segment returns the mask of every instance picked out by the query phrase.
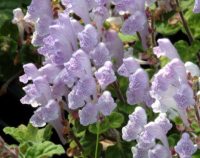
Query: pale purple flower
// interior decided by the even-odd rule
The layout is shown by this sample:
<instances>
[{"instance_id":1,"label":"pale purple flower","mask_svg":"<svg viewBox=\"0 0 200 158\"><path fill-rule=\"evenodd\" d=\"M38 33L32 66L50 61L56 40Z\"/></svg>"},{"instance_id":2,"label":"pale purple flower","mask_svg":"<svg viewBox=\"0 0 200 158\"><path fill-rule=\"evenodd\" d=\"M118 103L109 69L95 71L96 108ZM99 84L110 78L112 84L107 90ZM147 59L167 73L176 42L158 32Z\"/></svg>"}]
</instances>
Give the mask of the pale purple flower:
<instances>
[{"instance_id":1,"label":"pale purple flower","mask_svg":"<svg viewBox=\"0 0 200 158\"><path fill-rule=\"evenodd\" d=\"M112 68L112 63L110 61L106 61L104 65L98 69L95 73L95 76L98 82L102 89L105 89L109 84L113 83L116 79L115 73L114 72Z\"/></svg>"},{"instance_id":2,"label":"pale purple flower","mask_svg":"<svg viewBox=\"0 0 200 158\"><path fill-rule=\"evenodd\" d=\"M188 60L185 64L185 66L187 73L190 73L194 78L194 76L198 76L199 78L200 74L200 70L199 67L195 64L189 61Z\"/></svg>"},{"instance_id":3,"label":"pale purple flower","mask_svg":"<svg viewBox=\"0 0 200 158\"><path fill-rule=\"evenodd\" d=\"M148 150L142 148L136 147L132 147L131 149L133 156L133 158L149 158L148 155Z\"/></svg>"},{"instance_id":4,"label":"pale purple flower","mask_svg":"<svg viewBox=\"0 0 200 158\"><path fill-rule=\"evenodd\" d=\"M53 15L51 5L51 0L41 0L43 1L37 0L32 0L30 6L28 6L27 14L25 15L24 19L29 22L36 22L38 19L39 18L45 15L51 17L51 19Z\"/></svg>"},{"instance_id":5,"label":"pale purple flower","mask_svg":"<svg viewBox=\"0 0 200 158\"><path fill-rule=\"evenodd\" d=\"M140 68L138 69L137 69L135 73L131 75L130 74L129 81L129 85L128 89L126 93L127 98L127 102L131 105L133 105L139 103L145 102L146 93L148 93L149 85L149 81L147 73L142 69Z\"/></svg>"},{"instance_id":6,"label":"pale purple flower","mask_svg":"<svg viewBox=\"0 0 200 158\"><path fill-rule=\"evenodd\" d=\"M193 10L194 13L200 13L200 0L195 0L195 4Z\"/></svg>"},{"instance_id":7,"label":"pale purple flower","mask_svg":"<svg viewBox=\"0 0 200 158\"><path fill-rule=\"evenodd\" d=\"M59 73L61 72L61 67L60 69L57 65L51 64L47 64L45 65L38 70L40 74L41 75L45 77L49 83L54 83L54 81Z\"/></svg>"},{"instance_id":8,"label":"pale purple flower","mask_svg":"<svg viewBox=\"0 0 200 158\"><path fill-rule=\"evenodd\" d=\"M195 104L195 101L193 97L194 96L192 88L187 84L182 84L180 88L179 88L174 96L173 96L176 102L178 107L181 109L185 109L190 106Z\"/></svg>"},{"instance_id":9,"label":"pale purple flower","mask_svg":"<svg viewBox=\"0 0 200 158\"><path fill-rule=\"evenodd\" d=\"M102 6L107 4L108 2L109 1L111 0L96 0L95 1L98 5L102 5Z\"/></svg>"},{"instance_id":10,"label":"pale purple flower","mask_svg":"<svg viewBox=\"0 0 200 158\"><path fill-rule=\"evenodd\" d=\"M95 123L97 120L98 113L96 105L90 103L86 104L80 111L79 109L79 113L80 123L85 126L86 126L90 124Z\"/></svg>"},{"instance_id":11,"label":"pale purple flower","mask_svg":"<svg viewBox=\"0 0 200 158\"><path fill-rule=\"evenodd\" d=\"M161 154L162 156L162 158L171 158L171 155L168 149L164 146L160 144L156 144L156 146L152 149L148 151L148 158L160 158Z\"/></svg>"},{"instance_id":12,"label":"pale purple flower","mask_svg":"<svg viewBox=\"0 0 200 158\"><path fill-rule=\"evenodd\" d=\"M13 10L13 14L14 16L12 20L12 23L16 24L22 22L24 17L24 13L23 13L21 8L17 8Z\"/></svg>"},{"instance_id":13,"label":"pale purple flower","mask_svg":"<svg viewBox=\"0 0 200 158\"><path fill-rule=\"evenodd\" d=\"M21 76L20 76L19 80L21 81L19 82L28 83L29 80L32 80L39 76L39 73L37 68L34 64L30 63L23 65L23 67L25 74Z\"/></svg>"},{"instance_id":14,"label":"pale purple flower","mask_svg":"<svg viewBox=\"0 0 200 158\"><path fill-rule=\"evenodd\" d=\"M89 97L93 95L96 95L96 84L95 80L93 76L86 76L85 74L85 76L81 78L73 88L76 92L77 95L80 96L85 97L83 96L88 97Z\"/></svg>"},{"instance_id":15,"label":"pale purple flower","mask_svg":"<svg viewBox=\"0 0 200 158\"><path fill-rule=\"evenodd\" d=\"M87 24L84 29L83 31L78 34L78 38L80 43L80 46L87 54L97 45L98 41L98 35L97 31L94 26L90 25L92 24Z\"/></svg>"},{"instance_id":16,"label":"pale purple flower","mask_svg":"<svg viewBox=\"0 0 200 158\"><path fill-rule=\"evenodd\" d=\"M73 52L76 51L77 47L77 45L76 34L74 30L70 19L69 16L68 16L64 14L59 14L59 17L53 25L49 26L49 35L43 39L43 46L38 49L38 52L46 57L45 59L48 60L49 58L51 62L57 65L62 65L66 62L71 58Z\"/></svg>"},{"instance_id":17,"label":"pale purple flower","mask_svg":"<svg viewBox=\"0 0 200 158\"><path fill-rule=\"evenodd\" d=\"M158 58L162 56L168 57L169 59L180 58L176 49L170 41L169 39L165 38L161 39L158 39L158 46L153 48L153 51L154 53Z\"/></svg>"},{"instance_id":18,"label":"pale purple flower","mask_svg":"<svg viewBox=\"0 0 200 158\"><path fill-rule=\"evenodd\" d=\"M109 17L109 11L106 7L102 6L98 6L92 10L91 17L92 19L95 23L99 31L101 31L101 29L103 26L104 21Z\"/></svg>"},{"instance_id":19,"label":"pale purple flower","mask_svg":"<svg viewBox=\"0 0 200 158\"><path fill-rule=\"evenodd\" d=\"M98 100L98 101L97 105L100 112L105 116L107 116L111 114L112 112L116 107L117 106L112 97L110 92L108 91L104 91L103 93Z\"/></svg>"},{"instance_id":20,"label":"pale purple flower","mask_svg":"<svg viewBox=\"0 0 200 158\"><path fill-rule=\"evenodd\" d=\"M114 70L117 70L118 68L122 63L123 55L124 57L123 45L122 41L119 39L118 34L116 31L112 30L107 30L109 31L105 31L104 38L104 42L110 53L111 57L114 62L113 64Z\"/></svg>"},{"instance_id":21,"label":"pale purple flower","mask_svg":"<svg viewBox=\"0 0 200 158\"><path fill-rule=\"evenodd\" d=\"M181 138L175 147L175 151L179 154L180 158L191 158L193 154L197 151L197 145L194 145L190 138L189 134L187 133L183 133Z\"/></svg>"},{"instance_id":22,"label":"pale purple flower","mask_svg":"<svg viewBox=\"0 0 200 158\"><path fill-rule=\"evenodd\" d=\"M136 70L140 68L140 66L138 62L132 57L127 57L129 58L125 58L123 59L123 63L118 69L118 74L122 76L128 77L132 74L136 72Z\"/></svg>"},{"instance_id":23,"label":"pale purple flower","mask_svg":"<svg viewBox=\"0 0 200 158\"><path fill-rule=\"evenodd\" d=\"M136 139L138 135L140 132L141 132L139 127L138 129L136 124L129 121L127 124L127 125L122 128L122 139L127 141L131 141Z\"/></svg>"},{"instance_id":24,"label":"pale purple flower","mask_svg":"<svg viewBox=\"0 0 200 158\"><path fill-rule=\"evenodd\" d=\"M158 117L153 121L158 124L158 125L162 130L164 134L167 134L168 132L172 127L172 125L168 119L166 115L166 113L160 113Z\"/></svg>"},{"instance_id":25,"label":"pale purple flower","mask_svg":"<svg viewBox=\"0 0 200 158\"><path fill-rule=\"evenodd\" d=\"M37 127L41 127L45 126L47 122L49 122L53 120L55 120L59 117L60 113L60 108L58 104L55 100L49 100L47 105L40 107L35 111L33 116L31 117L30 121L33 125L33 126Z\"/></svg>"},{"instance_id":26,"label":"pale purple flower","mask_svg":"<svg viewBox=\"0 0 200 158\"><path fill-rule=\"evenodd\" d=\"M33 80L33 84L28 84L27 86L23 87L24 92L25 90L26 95L20 100L22 104L30 104L34 107L36 107L40 105L44 105L47 104L48 100L52 98L51 94L51 90L47 81L44 77L39 76Z\"/></svg>"},{"instance_id":27,"label":"pale purple flower","mask_svg":"<svg viewBox=\"0 0 200 158\"><path fill-rule=\"evenodd\" d=\"M151 147L151 143L152 145L156 139L159 139L165 147L169 149L169 147L167 137L165 132L159 124L155 122L149 122L146 126L145 124L144 130L141 134L138 140L138 146L141 148L145 147L144 146L144 144L148 144L147 148L150 148Z\"/></svg>"},{"instance_id":28,"label":"pale purple flower","mask_svg":"<svg viewBox=\"0 0 200 158\"><path fill-rule=\"evenodd\" d=\"M73 76L79 77L80 78L85 75L91 75L92 71L91 69L91 65L89 57L83 50L80 49L78 50L74 53L72 57L67 64L66 62L65 65L65 66L67 70L73 74Z\"/></svg>"},{"instance_id":29,"label":"pale purple flower","mask_svg":"<svg viewBox=\"0 0 200 158\"><path fill-rule=\"evenodd\" d=\"M84 23L86 23L86 24L90 22L89 11L88 3L87 0L63 0L61 1L62 3L66 8L66 12L68 13L73 12L83 19Z\"/></svg>"},{"instance_id":30,"label":"pale purple flower","mask_svg":"<svg viewBox=\"0 0 200 158\"><path fill-rule=\"evenodd\" d=\"M135 0L113 0L114 4L115 4L116 10L120 12L121 11L127 11L131 13L132 14L133 14L138 11L144 11L145 7L145 0L139 0L141 1Z\"/></svg>"},{"instance_id":31,"label":"pale purple flower","mask_svg":"<svg viewBox=\"0 0 200 158\"><path fill-rule=\"evenodd\" d=\"M18 29L21 42L23 42L24 38L24 30L27 30L28 26L29 26L28 23L27 24L24 20L24 13L23 13L21 8L17 8L13 10L13 16L12 23L17 25Z\"/></svg>"},{"instance_id":32,"label":"pale purple flower","mask_svg":"<svg viewBox=\"0 0 200 158\"><path fill-rule=\"evenodd\" d=\"M177 114L178 112L183 121L186 126L188 126L189 125L187 120L186 109L189 105L194 105L193 92L193 91L189 84L188 85L186 70L184 65L179 59L175 58L176 59L173 59L155 75L153 81L152 80L152 85L150 93L151 95L155 100L151 107L152 107L154 112L165 112L176 111Z\"/></svg>"},{"instance_id":33,"label":"pale purple flower","mask_svg":"<svg viewBox=\"0 0 200 158\"><path fill-rule=\"evenodd\" d=\"M147 116L145 110L141 107L136 107L134 112L130 115L129 116L129 120L127 124L127 125L122 128L122 136L123 140L130 141L135 140L142 131L144 127L144 126L147 122Z\"/></svg>"},{"instance_id":34,"label":"pale purple flower","mask_svg":"<svg viewBox=\"0 0 200 158\"><path fill-rule=\"evenodd\" d=\"M122 33L131 35L135 34L135 33L143 30L145 25L147 21L147 19L145 13L138 11L135 13L126 20L123 25L121 29Z\"/></svg>"},{"instance_id":35,"label":"pale purple flower","mask_svg":"<svg viewBox=\"0 0 200 158\"><path fill-rule=\"evenodd\" d=\"M38 19L36 24L35 25L35 32L33 34L32 41L31 41L34 46L42 46L43 42L43 39L48 35L50 30L49 27L52 23L53 22L52 18L51 18L47 15L43 15L45 16L42 16ZM44 22L45 20L45 24Z\"/></svg>"},{"instance_id":36,"label":"pale purple flower","mask_svg":"<svg viewBox=\"0 0 200 158\"><path fill-rule=\"evenodd\" d=\"M77 109L84 106L85 104L85 100L84 99L86 98L81 97L78 95L77 94L75 90L72 90L68 95L68 107L73 110Z\"/></svg>"},{"instance_id":37,"label":"pale purple flower","mask_svg":"<svg viewBox=\"0 0 200 158\"><path fill-rule=\"evenodd\" d=\"M102 42L98 44L93 51L90 52L90 56L93 61L95 65L96 66L98 67L103 66L106 61L111 60L110 54L109 51L106 46L105 43Z\"/></svg>"}]
</instances>

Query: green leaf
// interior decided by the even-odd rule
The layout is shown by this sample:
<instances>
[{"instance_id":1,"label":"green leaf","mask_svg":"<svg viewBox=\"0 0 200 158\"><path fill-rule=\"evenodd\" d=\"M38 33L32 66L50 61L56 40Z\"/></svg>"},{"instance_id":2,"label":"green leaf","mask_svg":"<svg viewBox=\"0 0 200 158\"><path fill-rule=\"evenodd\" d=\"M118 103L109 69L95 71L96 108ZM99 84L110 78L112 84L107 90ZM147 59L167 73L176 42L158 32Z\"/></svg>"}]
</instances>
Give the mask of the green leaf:
<instances>
[{"instance_id":1,"label":"green leaf","mask_svg":"<svg viewBox=\"0 0 200 158\"><path fill-rule=\"evenodd\" d=\"M193 155L192 158L199 158L200 152L199 148Z\"/></svg>"},{"instance_id":2,"label":"green leaf","mask_svg":"<svg viewBox=\"0 0 200 158\"><path fill-rule=\"evenodd\" d=\"M185 18L194 37L196 38L200 38L200 26L199 28L200 24L200 19L199 21L200 17L200 14L194 14L192 10L193 9L189 9L184 15ZM186 32L184 31L186 30L182 29L183 32Z\"/></svg>"},{"instance_id":3,"label":"green leaf","mask_svg":"<svg viewBox=\"0 0 200 158\"><path fill-rule=\"evenodd\" d=\"M113 112L109 117L108 115L109 124L110 128L117 128L121 127L121 126L124 121L124 117L121 113Z\"/></svg>"},{"instance_id":4,"label":"green leaf","mask_svg":"<svg viewBox=\"0 0 200 158\"><path fill-rule=\"evenodd\" d=\"M176 125L180 125L183 124L182 119L181 118L177 116L178 117L176 117L172 120Z\"/></svg>"},{"instance_id":5,"label":"green leaf","mask_svg":"<svg viewBox=\"0 0 200 158\"><path fill-rule=\"evenodd\" d=\"M136 106L129 105L124 103L120 101L118 102L117 103L118 106L116 107L120 110L119 111L124 113L125 114L130 114L134 111L135 107Z\"/></svg>"},{"instance_id":6,"label":"green leaf","mask_svg":"<svg viewBox=\"0 0 200 158\"><path fill-rule=\"evenodd\" d=\"M182 60L186 62L187 61L194 61L196 60L196 56L197 54L200 50L200 41L197 40L193 42L191 46L189 46L189 44L185 41L181 40L177 42L174 45L178 51L179 54Z\"/></svg>"},{"instance_id":7,"label":"green leaf","mask_svg":"<svg viewBox=\"0 0 200 158\"><path fill-rule=\"evenodd\" d=\"M131 151L131 147L135 145L132 143L123 142L119 143L119 141L116 145L108 147L105 153L105 158L132 158L133 156Z\"/></svg>"},{"instance_id":8,"label":"green leaf","mask_svg":"<svg viewBox=\"0 0 200 158\"><path fill-rule=\"evenodd\" d=\"M174 24L173 25L169 23L170 18L173 18L174 14L174 12L170 12L165 14L164 14L162 18L164 20L157 20L155 24L156 24L156 32L160 33L166 36L173 35L177 33L181 28L182 26L180 22L178 22Z\"/></svg>"},{"instance_id":9,"label":"green leaf","mask_svg":"<svg viewBox=\"0 0 200 158\"><path fill-rule=\"evenodd\" d=\"M168 138L169 146L174 147L176 145L180 138L180 135L176 133L174 133L168 136Z\"/></svg>"},{"instance_id":10,"label":"green leaf","mask_svg":"<svg viewBox=\"0 0 200 158\"><path fill-rule=\"evenodd\" d=\"M119 32L118 34L119 38L123 41L121 42L132 42L138 40L137 36L135 35L126 35Z\"/></svg>"},{"instance_id":11,"label":"green leaf","mask_svg":"<svg viewBox=\"0 0 200 158\"><path fill-rule=\"evenodd\" d=\"M159 58L161 67L164 67L170 60L166 57L163 56Z\"/></svg>"},{"instance_id":12,"label":"green leaf","mask_svg":"<svg viewBox=\"0 0 200 158\"><path fill-rule=\"evenodd\" d=\"M107 117L106 116L102 122L100 122L99 133L100 134L106 132L109 128L109 121ZM96 123L89 126L89 131L94 134L97 134L97 130L98 132L97 128L98 130Z\"/></svg>"},{"instance_id":13,"label":"green leaf","mask_svg":"<svg viewBox=\"0 0 200 158\"><path fill-rule=\"evenodd\" d=\"M93 133L86 132L84 136L80 139L80 142L84 150L84 155L88 155L92 156L90 155L95 155L95 150L92 150L95 148L96 142L96 135L92 134ZM97 151L101 151L100 149ZM99 147L101 147L100 145Z\"/></svg>"},{"instance_id":14,"label":"green leaf","mask_svg":"<svg viewBox=\"0 0 200 158\"><path fill-rule=\"evenodd\" d=\"M56 145L53 143L49 141L46 141L42 143L35 143L33 146L29 147L25 155L25 158L45 158L52 157L54 155L60 155L65 153L65 152L64 148L60 145Z\"/></svg>"},{"instance_id":15,"label":"green leaf","mask_svg":"<svg viewBox=\"0 0 200 158\"><path fill-rule=\"evenodd\" d=\"M27 141L36 142L42 142L47 139L49 139L51 134L52 134L51 127L47 126L45 128L39 129L35 127L34 128L31 124L27 125L29 126L21 125L18 127L17 128L13 127L7 127L2 130L5 132L5 133L10 135L20 143L27 142Z\"/></svg>"},{"instance_id":16,"label":"green leaf","mask_svg":"<svg viewBox=\"0 0 200 158\"><path fill-rule=\"evenodd\" d=\"M16 41L9 37L4 36L0 36L0 55L4 55L6 53L9 55L14 55L12 54L16 53L17 47L18 47Z\"/></svg>"},{"instance_id":17,"label":"green leaf","mask_svg":"<svg viewBox=\"0 0 200 158\"><path fill-rule=\"evenodd\" d=\"M20 54L20 59L21 63L25 64L26 63L32 62L33 63L40 63L41 61L41 57L40 55L36 53L36 49L31 45L28 44L24 45L23 45L20 51L19 56Z\"/></svg>"}]
</instances>

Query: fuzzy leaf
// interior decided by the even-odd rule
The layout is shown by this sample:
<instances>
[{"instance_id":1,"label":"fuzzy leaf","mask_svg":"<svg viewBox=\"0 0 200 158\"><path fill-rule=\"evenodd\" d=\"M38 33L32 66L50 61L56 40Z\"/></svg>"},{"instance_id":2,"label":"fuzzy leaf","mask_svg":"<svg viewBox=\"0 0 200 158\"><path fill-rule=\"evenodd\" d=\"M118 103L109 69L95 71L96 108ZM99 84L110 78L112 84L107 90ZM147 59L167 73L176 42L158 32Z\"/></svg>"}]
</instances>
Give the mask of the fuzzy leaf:
<instances>
[{"instance_id":1,"label":"fuzzy leaf","mask_svg":"<svg viewBox=\"0 0 200 158\"><path fill-rule=\"evenodd\" d=\"M65 153L65 151L61 145L56 145L53 143L49 141L46 141L42 143L37 143L30 147L28 149L25 155L26 158L45 158L52 157L54 155L60 155L64 153Z\"/></svg>"},{"instance_id":2,"label":"fuzzy leaf","mask_svg":"<svg viewBox=\"0 0 200 158\"><path fill-rule=\"evenodd\" d=\"M43 142L45 140L50 138L51 132L51 127L47 126L44 128L40 129L33 127L30 123L28 126L22 125L21 125L18 127L17 128L13 127L7 127L2 130L5 132L5 133L10 135L20 143L27 142L25 141L36 142Z\"/></svg>"},{"instance_id":3,"label":"fuzzy leaf","mask_svg":"<svg viewBox=\"0 0 200 158\"><path fill-rule=\"evenodd\" d=\"M121 127L121 126L124 121L124 117L121 113L113 112L109 117L108 115L109 124L110 128L117 128Z\"/></svg>"}]
</instances>

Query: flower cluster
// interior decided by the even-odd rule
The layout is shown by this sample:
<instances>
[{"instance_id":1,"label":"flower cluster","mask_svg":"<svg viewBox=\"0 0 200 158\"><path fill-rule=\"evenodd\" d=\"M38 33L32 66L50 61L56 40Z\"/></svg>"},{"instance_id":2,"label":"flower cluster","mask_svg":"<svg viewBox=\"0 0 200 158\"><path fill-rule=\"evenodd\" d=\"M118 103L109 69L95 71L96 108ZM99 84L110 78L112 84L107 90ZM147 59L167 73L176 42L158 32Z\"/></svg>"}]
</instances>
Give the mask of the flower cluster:
<instances>
[{"instance_id":1,"label":"flower cluster","mask_svg":"<svg viewBox=\"0 0 200 158\"><path fill-rule=\"evenodd\" d=\"M128 87L126 91L126 102L130 105L138 105L133 113L129 115L129 119L127 125L122 128L122 136L123 140L137 142L136 146L132 147L133 158L157 158L160 154L164 158L170 158L172 157L167 138L168 131L173 127L168 117L180 116L186 128L190 126L187 116L187 108L195 106L195 93L188 79L190 77L200 76L200 72L198 66L190 62L184 63L179 56L178 52L168 38L157 39L158 46L149 48L150 27L148 10L155 2L158 7L166 6L166 10L170 11L172 8L170 0L162 1L164 0L61 0L62 11L58 12L56 17L53 12L51 0L32 0L25 17L20 9L14 10L14 16L13 23L16 23L21 31L21 38L23 38L23 30L30 25L34 30L32 40L32 44L37 47L37 51L42 57L42 61L41 66L31 63L23 64L25 74L20 77L20 81L27 85L23 87L26 95L20 100L24 104L29 104L36 109L30 121L35 127L40 127L45 126L47 122L54 127L63 143L66 142L62 134L63 124L63 111L78 113L80 123L85 126L95 123L110 115L117 108L117 99L113 97L109 89L111 85L117 84L118 78L117 74L124 77L128 78ZM140 62L132 54L127 55L123 43L120 39L116 30L104 26L106 20L113 17L122 20L122 25L119 29L122 34L129 35L138 35L144 51L152 50L152 56L159 58L162 57L168 58L169 62L155 73L151 80L145 68L141 67ZM183 158L190 157L197 149L190 139L188 134L184 133L174 150ZM146 111L142 107L160 114L152 121L148 122ZM200 13L200 1L195 0L194 13ZM114 9L109 9L114 6Z\"/></svg>"},{"instance_id":2,"label":"flower cluster","mask_svg":"<svg viewBox=\"0 0 200 158\"><path fill-rule=\"evenodd\" d=\"M156 157L160 155L160 152L164 154L161 155L165 158L169 158L171 154L170 152L166 134L168 133L168 132L172 127L172 125L168 119L167 120L166 114L162 113L152 122L147 123L147 117L146 113L144 109L140 107L137 107L134 112L130 115L129 116L129 120L126 126L122 128L122 138L127 141L137 140L137 144L136 146L132 148L133 156L135 158L140 158L138 157L147 158L151 158ZM158 144L156 143L156 139L160 140L163 144Z\"/></svg>"}]
</instances>

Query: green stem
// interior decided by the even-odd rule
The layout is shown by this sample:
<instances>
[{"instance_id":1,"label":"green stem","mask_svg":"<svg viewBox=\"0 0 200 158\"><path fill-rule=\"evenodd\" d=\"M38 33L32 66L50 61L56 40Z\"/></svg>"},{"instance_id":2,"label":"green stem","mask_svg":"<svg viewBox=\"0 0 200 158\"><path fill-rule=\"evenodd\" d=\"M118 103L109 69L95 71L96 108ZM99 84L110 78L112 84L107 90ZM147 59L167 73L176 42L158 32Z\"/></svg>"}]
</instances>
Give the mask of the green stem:
<instances>
[{"instance_id":1,"label":"green stem","mask_svg":"<svg viewBox=\"0 0 200 158\"><path fill-rule=\"evenodd\" d=\"M99 138L99 134L100 126L100 122L97 122L96 127L97 125L97 132L96 143L95 154L95 158L99 157L98 156L98 152Z\"/></svg>"},{"instance_id":2,"label":"green stem","mask_svg":"<svg viewBox=\"0 0 200 158\"><path fill-rule=\"evenodd\" d=\"M184 17L183 11L182 11L180 7L179 0L176 0L176 4L178 9L178 12L180 16L181 20L183 24L183 26L187 34L190 44L192 44L194 40L193 36L192 35L191 31L185 18Z\"/></svg>"}]
</instances>

